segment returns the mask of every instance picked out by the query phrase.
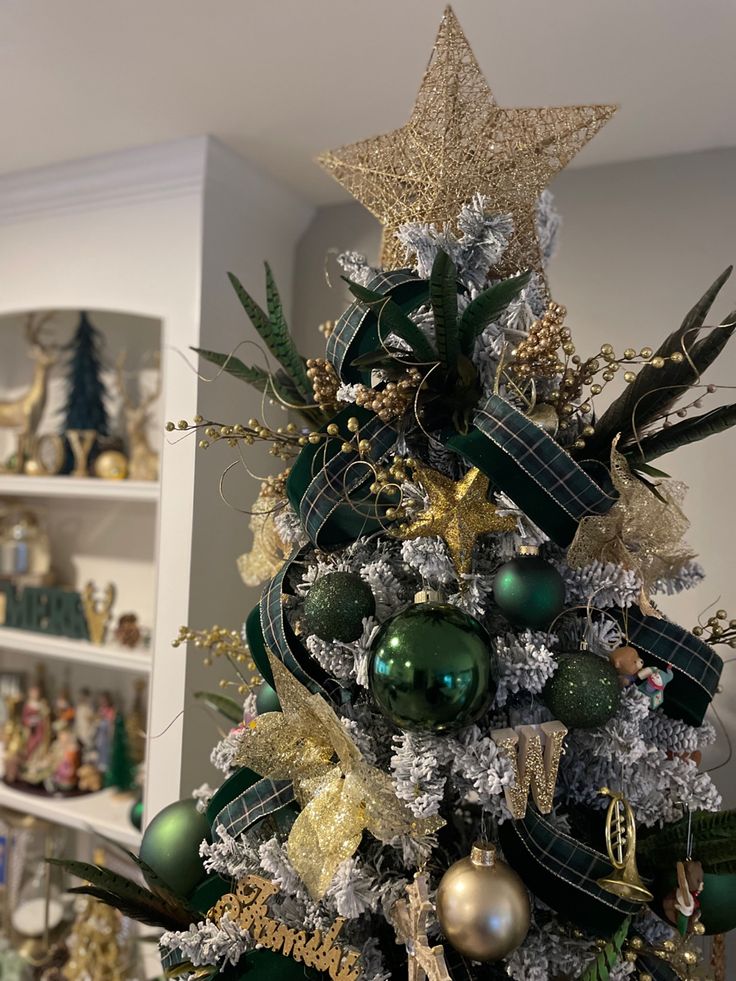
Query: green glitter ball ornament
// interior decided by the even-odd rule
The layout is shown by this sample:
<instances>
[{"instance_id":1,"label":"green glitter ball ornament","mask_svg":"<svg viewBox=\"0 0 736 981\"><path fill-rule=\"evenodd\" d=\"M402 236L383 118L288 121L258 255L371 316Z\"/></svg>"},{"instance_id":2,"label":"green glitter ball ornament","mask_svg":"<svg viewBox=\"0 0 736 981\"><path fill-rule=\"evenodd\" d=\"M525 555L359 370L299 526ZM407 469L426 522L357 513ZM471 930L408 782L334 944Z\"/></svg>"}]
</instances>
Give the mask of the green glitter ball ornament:
<instances>
[{"instance_id":1,"label":"green glitter ball ornament","mask_svg":"<svg viewBox=\"0 0 736 981\"><path fill-rule=\"evenodd\" d=\"M621 699L621 688L617 672L608 659L584 650L573 653L564 653L559 656L558 668L543 690L542 699L554 716L570 728L593 728L603 725L617 713Z\"/></svg>"},{"instance_id":2,"label":"green glitter ball ornament","mask_svg":"<svg viewBox=\"0 0 736 981\"><path fill-rule=\"evenodd\" d=\"M188 898L206 876L199 850L202 841L210 838L210 827L206 815L197 811L197 800L186 798L169 805L156 815L145 829L139 852L141 858L161 879L171 890L181 897ZM152 889L156 888L156 882L148 882Z\"/></svg>"},{"instance_id":3,"label":"green glitter ball ornament","mask_svg":"<svg viewBox=\"0 0 736 981\"><path fill-rule=\"evenodd\" d=\"M308 633L316 635L323 640L349 642L357 640L363 631L363 619L375 614L375 600L371 589L357 573L345 571L324 574L314 582L305 600L304 607L304 616Z\"/></svg>"},{"instance_id":4,"label":"green glitter ball ornament","mask_svg":"<svg viewBox=\"0 0 736 981\"><path fill-rule=\"evenodd\" d=\"M507 620L515 626L532 629L547 629L564 608L565 596L564 582L559 572L549 563L537 554L537 550L527 546L522 548L519 555L502 565L494 577L493 586L494 601Z\"/></svg>"},{"instance_id":5,"label":"green glitter ball ornament","mask_svg":"<svg viewBox=\"0 0 736 981\"><path fill-rule=\"evenodd\" d=\"M461 729L478 720L486 711L494 698L498 682L498 663L487 632L479 621L454 606L437 602L414 604L387 621L376 636L372 649L368 670L370 688L382 712L400 728L412 731L446 732Z\"/></svg>"}]
</instances>

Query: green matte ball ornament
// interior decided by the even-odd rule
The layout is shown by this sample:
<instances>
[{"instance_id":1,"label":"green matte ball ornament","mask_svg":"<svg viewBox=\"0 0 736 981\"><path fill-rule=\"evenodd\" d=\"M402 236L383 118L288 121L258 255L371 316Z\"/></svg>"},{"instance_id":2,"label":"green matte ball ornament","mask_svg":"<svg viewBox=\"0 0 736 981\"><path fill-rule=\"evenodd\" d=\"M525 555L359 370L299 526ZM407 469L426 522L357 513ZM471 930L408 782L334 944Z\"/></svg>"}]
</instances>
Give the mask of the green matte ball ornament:
<instances>
[{"instance_id":1,"label":"green matte ball ornament","mask_svg":"<svg viewBox=\"0 0 736 981\"><path fill-rule=\"evenodd\" d=\"M188 898L206 876L199 850L202 841L210 838L210 827L205 815L197 811L197 802L190 797L168 805L149 823L144 833L140 848L140 857L176 895ZM151 887L155 887L155 882L148 882Z\"/></svg>"},{"instance_id":2,"label":"green matte ball ornament","mask_svg":"<svg viewBox=\"0 0 736 981\"><path fill-rule=\"evenodd\" d=\"M584 650L573 653L563 653L558 656L558 668L543 690L542 699L554 716L571 729L578 728L584 729L602 726L616 714L621 700L621 688L617 672L608 659Z\"/></svg>"},{"instance_id":3,"label":"green matte ball ornament","mask_svg":"<svg viewBox=\"0 0 736 981\"><path fill-rule=\"evenodd\" d=\"M489 635L479 621L454 606L439 602L421 602L409 607L386 622L374 639L368 668L369 682L372 693L382 712L398 727L411 731L449 732L466 727L476 721L487 711L496 693L499 671Z\"/></svg>"},{"instance_id":4,"label":"green matte ball ornament","mask_svg":"<svg viewBox=\"0 0 736 981\"><path fill-rule=\"evenodd\" d=\"M703 889L698 896L698 904L700 916L699 921L704 927L706 935L726 933L736 928L736 874L720 874L703 872ZM668 924L669 922L662 912L661 905L665 896L678 886L673 862L673 867L657 877L654 887L656 902L655 910Z\"/></svg>"},{"instance_id":5,"label":"green matte ball ornament","mask_svg":"<svg viewBox=\"0 0 736 981\"><path fill-rule=\"evenodd\" d=\"M281 711L281 705L276 692L265 680L259 687L256 693L256 711L260 715L270 712L277 712Z\"/></svg>"},{"instance_id":6,"label":"green matte ball ornament","mask_svg":"<svg viewBox=\"0 0 736 981\"><path fill-rule=\"evenodd\" d=\"M304 603L304 616L308 632L326 641L350 642L359 639L363 630L363 619L375 614L375 599L369 586L357 573L346 571L337 571L320 576L311 587Z\"/></svg>"},{"instance_id":7,"label":"green matte ball ornament","mask_svg":"<svg viewBox=\"0 0 736 981\"><path fill-rule=\"evenodd\" d=\"M144 807L142 798L138 798L132 805L129 812L129 818L133 826L140 831L142 828Z\"/></svg>"},{"instance_id":8,"label":"green matte ball ornament","mask_svg":"<svg viewBox=\"0 0 736 981\"><path fill-rule=\"evenodd\" d=\"M519 555L502 565L494 577L493 586L494 601L503 615L516 627L543 630L548 628L564 609L565 595L565 585L560 573L549 563L537 554L537 549L527 546L521 548Z\"/></svg>"}]
</instances>

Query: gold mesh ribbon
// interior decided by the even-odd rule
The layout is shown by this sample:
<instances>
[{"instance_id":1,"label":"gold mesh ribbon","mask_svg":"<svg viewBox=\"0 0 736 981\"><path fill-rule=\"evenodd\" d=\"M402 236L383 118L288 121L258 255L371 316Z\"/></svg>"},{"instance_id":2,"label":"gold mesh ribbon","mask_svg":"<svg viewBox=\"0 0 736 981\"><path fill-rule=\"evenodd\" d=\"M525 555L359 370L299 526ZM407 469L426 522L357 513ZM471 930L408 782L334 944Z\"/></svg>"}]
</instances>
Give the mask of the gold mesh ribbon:
<instances>
[{"instance_id":1,"label":"gold mesh ribbon","mask_svg":"<svg viewBox=\"0 0 736 981\"><path fill-rule=\"evenodd\" d=\"M314 899L321 898L329 886L340 863L354 854L366 829L384 844L401 835L420 836L434 832L446 823L439 817L417 819L397 797L389 775L366 762L333 710L321 696L311 694L278 659L268 654L282 711L260 715L244 733L237 755L237 762L268 778L292 781L296 797L302 808L291 830L287 845L289 859Z\"/></svg>"},{"instance_id":2,"label":"gold mesh ribbon","mask_svg":"<svg viewBox=\"0 0 736 981\"><path fill-rule=\"evenodd\" d=\"M618 436L611 448L611 479L619 498L606 514L587 517L581 520L574 539L566 553L570 567L583 567L596 561L620 565L636 574L641 584L638 604L645 615L660 617L648 594L658 580L672 576L694 555L681 540L690 525L681 508L687 487L680 482L666 481L658 484L655 492L633 475L624 456L617 451Z\"/></svg>"},{"instance_id":3,"label":"gold mesh ribbon","mask_svg":"<svg viewBox=\"0 0 736 981\"><path fill-rule=\"evenodd\" d=\"M237 558L237 565L241 578L246 586L257 586L272 578L278 573L290 551L289 546L284 543L277 529L274 519L280 508L280 498L276 496L268 485L264 484L253 505L249 526L253 536L253 544L250 550Z\"/></svg>"}]
</instances>

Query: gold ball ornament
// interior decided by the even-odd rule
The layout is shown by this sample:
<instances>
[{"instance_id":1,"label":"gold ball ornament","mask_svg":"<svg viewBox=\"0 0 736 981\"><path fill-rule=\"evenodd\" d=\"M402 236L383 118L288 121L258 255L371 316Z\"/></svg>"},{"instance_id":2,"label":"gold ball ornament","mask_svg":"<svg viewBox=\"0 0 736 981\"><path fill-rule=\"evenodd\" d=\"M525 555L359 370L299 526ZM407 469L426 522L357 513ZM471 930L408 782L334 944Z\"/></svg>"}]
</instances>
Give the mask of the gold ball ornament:
<instances>
[{"instance_id":1,"label":"gold ball ornament","mask_svg":"<svg viewBox=\"0 0 736 981\"><path fill-rule=\"evenodd\" d=\"M449 868L440 881L437 896L437 915L440 926L448 942L462 955L470 959L483 962L500 960L515 950L524 940L529 930L531 913L528 893L521 879L515 871L497 857L495 846L486 842L478 842L473 847L470 856L455 863Z\"/></svg>"},{"instance_id":2,"label":"gold ball ornament","mask_svg":"<svg viewBox=\"0 0 736 981\"><path fill-rule=\"evenodd\" d=\"M122 452L114 450L106 450L97 457L94 464L94 473L99 478L109 480L122 480L126 478L128 474L128 459Z\"/></svg>"}]
</instances>

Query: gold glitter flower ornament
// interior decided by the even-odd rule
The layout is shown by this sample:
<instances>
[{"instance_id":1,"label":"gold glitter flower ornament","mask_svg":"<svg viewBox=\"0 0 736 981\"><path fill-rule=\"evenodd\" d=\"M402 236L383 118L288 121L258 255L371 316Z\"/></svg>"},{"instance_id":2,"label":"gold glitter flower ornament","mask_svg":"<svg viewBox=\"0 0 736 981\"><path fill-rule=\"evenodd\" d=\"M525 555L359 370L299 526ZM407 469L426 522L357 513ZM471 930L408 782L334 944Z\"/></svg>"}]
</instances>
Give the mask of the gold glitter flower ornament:
<instances>
[{"instance_id":1,"label":"gold glitter flower ornament","mask_svg":"<svg viewBox=\"0 0 736 981\"><path fill-rule=\"evenodd\" d=\"M516 228L504 258L504 275L532 267L543 276L541 255L535 222L537 200L540 193L613 115L617 107L606 105L505 109L498 106L452 9L447 6L409 123L395 131L326 152L319 157L319 163L385 226L381 260L386 269L404 265L403 248L394 235L400 225L411 222L453 223L461 209L477 192L489 196L495 211L512 214Z\"/></svg>"},{"instance_id":2,"label":"gold glitter flower ornament","mask_svg":"<svg viewBox=\"0 0 736 981\"><path fill-rule=\"evenodd\" d=\"M321 696L309 692L276 657L268 654L282 711L260 715L244 733L236 760L264 777L292 781L301 810L289 834L286 854L314 899L320 899L328 888L340 863L355 854L365 829L384 844L401 835L417 837L433 833L445 824L438 816L418 820L396 795L390 775L366 762L333 710Z\"/></svg>"}]
</instances>

